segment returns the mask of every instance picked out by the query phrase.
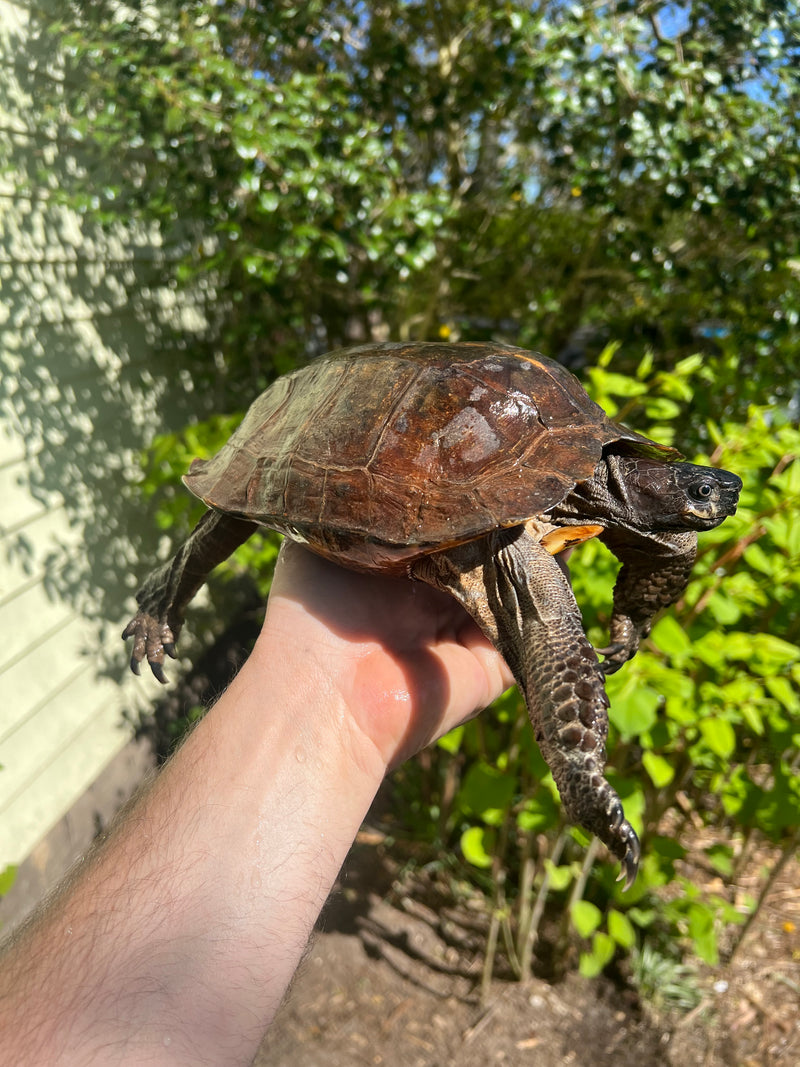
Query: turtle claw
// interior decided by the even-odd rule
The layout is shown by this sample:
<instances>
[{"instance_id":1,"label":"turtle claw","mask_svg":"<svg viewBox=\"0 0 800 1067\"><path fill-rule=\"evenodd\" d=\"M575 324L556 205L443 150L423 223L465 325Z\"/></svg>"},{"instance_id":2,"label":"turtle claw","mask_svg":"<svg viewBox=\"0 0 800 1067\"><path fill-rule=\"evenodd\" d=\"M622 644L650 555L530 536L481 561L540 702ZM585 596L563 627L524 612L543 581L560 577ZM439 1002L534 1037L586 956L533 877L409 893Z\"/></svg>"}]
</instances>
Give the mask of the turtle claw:
<instances>
[{"instance_id":1,"label":"turtle claw","mask_svg":"<svg viewBox=\"0 0 800 1067\"><path fill-rule=\"evenodd\" d=\"M152 661L148 660L152 673L157 681L163 684L167 684L167 679L164 673L162 663L158 661Z\"/></svg>"},{"instance_id":2,"label":"turtle claw","mask_svg":"<svg viewBox=\"0 0 800 1067\"><path fill-rule=\"evenodd\" d=\"M590 818L584 817L581 824L587 829L596 834L612 855L620 861L621 868L617 881L624 882L624 890L629 890L636 879L641 857L641 847L637 834L625 816L621 800L606 781L601 789L605 795L602 814L595 809L595 815Z\"/></svg>"},{"instance_id":3,"label":"turtle claw","mask_svg":"<svg viewBox=\"0 0 800 1067\"><path fill-rule=\"evenodd\" d=\"M638 839L634 833L633 842L630 842L624 856L621 860L621 866L620 873L617 879L618 882L624 882L623 887L624 891L628 891L634 883L637 876L641 852Z\"/></svg>"},{"instance_id":4,"label":"turtle claw","mask_svg":"<svg viewBox=\"0 0 800 1067\"><path fill-rule=\"evenodd\" d=\"M598 655L609 656L616 655L625 650L626 646L623 642L614 642L606 646L594 649Z\"/></svg>"},{"instance_id":5,"label":"turtle claw","mask_svg":"<svg viewBox=\"0 0 800 1067\"><path fill-rule=\"evenodd\" d=\"M641 847L638 837L628 821L624 819L614 833L616 847L614 851L620 861L621 867L617 882L624 882L623 890L628 891L634 883L637 875L641 856Z\"/></svg>"},{"instance_id":6,"label":"turtle claw","mask_svg":"<svg viewBox=\"0 0 800 1067\"><path fill-rule=\"evenodd\" d=\"M605 657L604 662L599 664L599 668L604 675L609 675L617 672L633 654L633 653L624 642L614 642L602 648L596 648L595 651L598 655Z\"/></svg>"},{"instance_id":7,"label":"turtle claw","mask_svg":"<svg viewBox=\"0 0 800 1067\"><path fill-rule=\"evenodd\" d=\"M176 658L174 635L169 625L146 612L140 611L128 624L122 632L123 639L134 638L130 664L133 674L140 675L141 663L146 658L154 677L161 683L165 685L167 680L163 668L164 654L168 655L172 659Z\"/></svg>"},{"instance_id":8,"label":"turtle claw","mask_svg":"<svg viewBox=\"0 0 800 1067\"><path fill-rule=\"evenodd\" d=\"M625 661L621 662L613 659L606 659L600 666L601 671L605 676L609 676L617 672L623 665Z\"/></svg>"}]
</instances>

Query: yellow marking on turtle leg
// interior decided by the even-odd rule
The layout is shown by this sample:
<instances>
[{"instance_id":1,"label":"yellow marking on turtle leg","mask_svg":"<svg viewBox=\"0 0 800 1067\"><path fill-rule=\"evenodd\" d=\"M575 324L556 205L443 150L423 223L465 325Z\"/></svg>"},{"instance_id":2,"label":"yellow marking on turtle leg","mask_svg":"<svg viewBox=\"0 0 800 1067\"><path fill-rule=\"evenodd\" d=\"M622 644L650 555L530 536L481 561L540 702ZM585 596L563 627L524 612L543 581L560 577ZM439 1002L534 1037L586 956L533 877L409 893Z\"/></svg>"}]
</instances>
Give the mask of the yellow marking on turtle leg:
<instances>
[{"instance_id":1,"label":"yellow marking on turtle leg","mask_svg":"<svg viewBox=\"0 0 800 1067\"><path fill-rule=\"evenodd\" d=\"M560 527L545 534L541 539L542 546L552 555L557 555L569 548L595 537L603 532L604 527L594 524L588 524L583 526L576 526Z\"/></svg>"}]
</instances>

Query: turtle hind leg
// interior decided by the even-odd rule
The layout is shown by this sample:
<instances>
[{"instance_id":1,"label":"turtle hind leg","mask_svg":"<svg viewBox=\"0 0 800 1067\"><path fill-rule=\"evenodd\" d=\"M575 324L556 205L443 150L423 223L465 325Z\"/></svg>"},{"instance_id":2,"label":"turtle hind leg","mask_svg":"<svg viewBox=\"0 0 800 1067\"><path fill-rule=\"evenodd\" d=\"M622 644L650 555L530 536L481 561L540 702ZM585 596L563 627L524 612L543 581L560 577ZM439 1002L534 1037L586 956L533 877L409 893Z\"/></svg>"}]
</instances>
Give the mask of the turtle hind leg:
<instances>
[{"instance_id":1,"label":"turtle hind leg","mask_svg":"<svg viewBox=\"0 0 800 1067\"><path fill-rule=\"evenodd\" d=\"M568 818L599 838L621 862L626 888L635 880L641 851L637 836L624 815L620 799L604 777L608 701L598 660L584 633L580 613L567 580L557 562L527 528L519 527L494 532L479 540L423 558L414 566L414 576L450 593L467 609L507 662L523 694L542 754L553 774Z\"/></svg>"},{"instance_id":2,"label":"turtle hind leg","mask_svg":"<svg viewBox=\"0 0 800 1067\"><path fill-rule=\"evenodd\" d=\"M205 582L211 570L224 560L257 529L257 524L209 509L200 520L190 535L172 559L150 574L136 595L139 610L123 631L123 639L134 637L130 668L138 675L142 661L146 658L155 677L165 683L163 664L165 654L174 658L174 647L182 626L186 607Z\"/></svg>"}]
</instances>

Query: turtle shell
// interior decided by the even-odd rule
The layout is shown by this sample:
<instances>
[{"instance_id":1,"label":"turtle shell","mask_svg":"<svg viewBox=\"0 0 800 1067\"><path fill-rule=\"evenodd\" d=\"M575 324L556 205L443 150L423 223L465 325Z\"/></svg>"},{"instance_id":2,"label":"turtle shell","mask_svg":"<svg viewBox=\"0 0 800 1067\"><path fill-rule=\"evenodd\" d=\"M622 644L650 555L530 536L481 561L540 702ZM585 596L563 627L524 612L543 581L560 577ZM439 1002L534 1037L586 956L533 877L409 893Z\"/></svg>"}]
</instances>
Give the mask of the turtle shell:
<instances>
[{"instance_id":1,"label":"turtle shell","mask_svg":"<svg viewBox=\"0 0 800 1067\"><path fill-rule=\"evenodd\" d=\"M498 344L387 343L340 350L281 378L256 400L229 441L212 459L194 461L184 481L209 507L257 522L305 542L319 553L359 569L401 572L418 557L545 514L583 480L591 477L606 447L672 460L679 454L611 421L575 378L558 363L537 354Z\"/></svg>"}]
</instances>

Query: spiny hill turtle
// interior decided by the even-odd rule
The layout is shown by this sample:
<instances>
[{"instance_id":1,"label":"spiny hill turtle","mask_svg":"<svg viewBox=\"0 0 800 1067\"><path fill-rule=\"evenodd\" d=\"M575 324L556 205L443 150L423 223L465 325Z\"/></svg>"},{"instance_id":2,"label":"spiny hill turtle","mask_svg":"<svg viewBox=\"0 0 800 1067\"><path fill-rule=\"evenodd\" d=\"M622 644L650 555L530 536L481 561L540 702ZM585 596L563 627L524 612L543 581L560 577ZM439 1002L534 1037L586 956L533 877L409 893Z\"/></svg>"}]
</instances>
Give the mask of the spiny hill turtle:
<instances>
[{"instance_id":1,"label":"spiny hill turtle","mask_svg":"<svg viewBox=\"0 0 800 1067\"><path fill-rule=\"evenodd\" d=\"M568 818L598 836L620 861L627 885L635 878L641 847L616 794L603 777L608 721L604 677L634 655L656 612L674 602L685 588L696 557L697 531L713 528L735 511L742 482L735 474L679 461L681 455L611 421L568 371L545 357L500 344L386 343L341 350L281 378L257 399L229 441L213 459L194 461L184 481L210 508L172 560L152 573L138 594L139 612L123 632L133 639L132 668L146 658L161 681L164 654L173 655L185 609L210 572L260 526L274 529L348 568L417 578L451 594L462 604L505 658L525 698L538 743L556 781ZM556 556L570 545L597 535L623 563L615 585L609 643L602 664L586 637L570 584Z\"/></svg>"}]
</instances>

